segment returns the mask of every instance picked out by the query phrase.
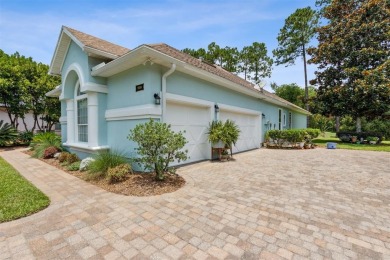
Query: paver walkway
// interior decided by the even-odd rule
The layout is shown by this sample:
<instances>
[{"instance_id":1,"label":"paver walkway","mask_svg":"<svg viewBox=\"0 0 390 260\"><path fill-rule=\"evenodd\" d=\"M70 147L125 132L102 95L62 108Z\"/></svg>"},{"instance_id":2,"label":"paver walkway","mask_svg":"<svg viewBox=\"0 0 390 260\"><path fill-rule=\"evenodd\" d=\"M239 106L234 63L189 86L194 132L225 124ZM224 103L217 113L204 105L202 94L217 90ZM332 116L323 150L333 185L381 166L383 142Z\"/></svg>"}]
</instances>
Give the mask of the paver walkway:
<instances>
[{"instance_id":1,"label":"paver walkway","mask_svg":"<svg viewBox=\"0 0 390 260\"><path fill-rule=\"evenodd\" d=\"M177 192L160 196L145 198L130 197L109 193L72 176L18 151L2 152L0 154L28 179L51 198L51 204L47 209L28 217L14 221L0 224L0 259L132 259L328 259L390 259L390 153L322 149L295 151L261 149L236 155L234 162L218 163L204 162L184 167L179 170L188 182L186 186Z\"/></svg>"}]
</instances>

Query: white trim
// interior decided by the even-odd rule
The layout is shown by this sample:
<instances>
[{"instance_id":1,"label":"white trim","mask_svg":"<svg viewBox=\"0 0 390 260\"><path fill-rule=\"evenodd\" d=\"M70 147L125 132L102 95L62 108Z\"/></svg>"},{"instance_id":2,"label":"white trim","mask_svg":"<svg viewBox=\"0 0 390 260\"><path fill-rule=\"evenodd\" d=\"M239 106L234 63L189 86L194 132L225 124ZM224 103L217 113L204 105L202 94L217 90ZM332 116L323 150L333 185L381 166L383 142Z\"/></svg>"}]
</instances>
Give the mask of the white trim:
<instances>
[{"instance_id":1,"label":"white trim","mask_svg":"<svg viewBox=\"0 0 390 260\"><path fill-rule=\"evenodd\" d=\"M144 105L136 106L114 109L106 110L105 115L105 117L107 121L121 120L133 119L148 118L159 118L161 115L161 106L157 105L148 104Z\"/></svg>"},{"instance_id":2,"label":"white trim","mask_svg":"<svg viewBox=\"0 0 390 260\"><path fill-rule=\"evenodd\" d=\"M113 54L100 50L87 46L84 46L83 50L89 54L94 54L98 56L102 56L107 58L114 59L118 58L118 55Z\"/></svg>"},{"instance_id":3,"label":"white trim","mask_svg":"<svg viewBox=\"0 0 390 260\"><path fill-rule=\"evenodd\" d=\"M144 62L143 56L144 57L154 58L154 61L164 66L168 66L174 62L177 66L176 70L180 71L195 77L203 79L207 81L244 94L250 96L254 97L260 100L264 100L272 104L282 106L303 114L310 115L310 112L306 111L305 110L274 98L267 96L260 91L248 88L224 78L211 73L187 63L160 52L147 46L143 45L141 46L114 60L92 71L90 75L94 76L109 77L118 73L129 69Z\"/></svg>"},{"instance_id":4,"label":"white trim","mask_svg":"<svg viewBox=\"0 0 390 260\"><path fill-rule=\"evenodd\" d=\"M88 146L88 144L80 143L63 143L64 146L69 147L75 150L83 152L89 152L94 151L107 150L111 148L108 146Z\"/></svg>"},{"instance_id":5,"label":"white trim","mask_svg":"<svg viewBox=\"0 0 390 260\"><path fill-rule=\"evenodd\" d=\"M262 112L260 111L243 108L229 105L218 103L219 109L225 111L229 111L237 113L248 114L252 115L261 116L262 114Z\"/></svg>"},{"instance_id":6,"label":"white trim","mask_svg":"<svg viewBox=\"0 0 390 260\"><path fill-rule=\"evenodd\" d=\"M71 38L66 34L64 38L63 26L60 33L60 34L58 38L54 54L51 61L48 74L49 73L51 75L61 75L61 71L63 67L64 61L65 63L65 58L68 52L71 41ZM55 65L57 58L58 52L60 49L61 45L64 41L68 41L66 42L65 43L65 47L62 47L65 49L66 47L66 51L64 51L64 56L62 57L62 61L60 61L61 65L60 63L59 70L57 71L53 71L53 66Z\"/></svg>"},{"instance_id":7,"label":"white trim","mask_svg":"<svg viewBox=\"0 0 390 260\"><path fill-rule=\"evenodd\" d=\"M70 65L69 66L66 71L65 74L64 80L66 80L68 76L68 75L71 71L75 71L78 76L78 81L79 79L80 83L81 86L85 84L86 81L85 81L82 67L76 62L75 62Z\"/></svg>"},{"instance_id":8,"label":"white trim","mask_svg":"<svg viewBox=\"0 0 390 260\"><path fill-rule=\"evenodd\" d=\"M70 32L63 26L63 28L62 28L64 33L68 35L71 39L73 41L82 49L84 48L84 44L80 43L82 42L80 41Z\"/></svg>"},{"instance_id":9,"label":"white trim","mask_svg":"<svg viewBox=\"0 0 390 260\"><path fill-rule=\"evenodd\" d=\"M62 87L60 84L59 86L58 86L52 90L46 93L45 96L50 97L59 97L61 95Z\"/></svg>"},{"instance_id":10,"label":"white trim","mask_svg":"<svg viewBox=\"0 0 390 260\"><path fill-rule=\"evenodd\" d=\"M88 145L94 147L98 146L98 97L98 93L94 92L86 94L88 95L88 105L87 103L88 111Z\"/></svg>"},{"instance_id":11,"label":"white trim","mask_svg":"<svg viewBox=\"0 0 390 260\"><path fill-rule=\"evenodd\" d=\"M285 112L283 112L283 126L286 127L287 125L287 116Z\"/></svg>"},{"instance_id":12,"label":"white trim","mask_svg":"<svg viewBox=\"0 0 390 260\"><path fill-rule=\"evenodd\" d=\"M167 101L171 102L187 104L204 107L212 107L214 106L214 102L212 102L200 99L190 97L179 95L174 94L170 93L166 93L166 97Z\"/></svg>"},{"instance_id":13,"label":"white trim","mask_svg":"<svg viewBox=\"0 0 390 260\"><path fill-rule=\"evenodd\" d=\"M82 85L80 91L83 92L95 92L104 93L108 93L108 87L105 85L99 84L92 82L84 82L86 83Z\"/></svg>"},{"instance_id":14,"label":"white trim","mask_svg":"<svg viewBox=\"0 0 390 260\"><path fill-rule=\"evenodd\" d=\"M75 124L74 133L74 137L75 135L74 141L78 142L79 143L89 143L89 131L90 127L89 120L89 112L88 114L89 109L88 105L89 103L88 94L81 94L81 87L80 82L81 81L77 80L74 90L74 126ZM79 141L79 132L78 113L78 102L79 100L83 100L86 99L87 103L87 125L88 129L87 142L83 142ZM80 88L80 94L82 95L77 95L77 93Z\"/></svg>"},{"instance_id":15,"label":"white trim","mask_svg":"<svg viewBox=\"0 0 390 260\"><path fill-rule=\"evenodd\" d=\"M67 142L72 142L72 144L75 140L75 131L74 107L74 100L72 99L68 99L67 101L66 99L67 109L66 107L67 115Z\"/></svg>"},{"instance_id":16,"label":"white trim","mask_svg":"<svg viewBox=\"0 0 390 260\"><path fill-rule=\"evenodd\" d=\"M67 116L61 116L59 119L59 121L62 125L62 123L66 123L67 121Z\"/></svg>"}]
</instances>

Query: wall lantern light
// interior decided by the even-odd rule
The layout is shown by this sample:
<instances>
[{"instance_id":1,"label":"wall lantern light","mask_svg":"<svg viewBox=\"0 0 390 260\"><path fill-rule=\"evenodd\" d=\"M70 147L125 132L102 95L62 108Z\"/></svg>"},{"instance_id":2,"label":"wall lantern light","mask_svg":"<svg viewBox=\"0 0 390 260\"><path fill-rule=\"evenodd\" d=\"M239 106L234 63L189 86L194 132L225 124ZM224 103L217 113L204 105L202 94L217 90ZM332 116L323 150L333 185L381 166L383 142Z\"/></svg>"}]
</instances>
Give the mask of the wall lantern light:
<instances>
[{"instance_id":1,"label":"wall lantern light","mask_svg":"<svg viewBox=\"0 0 390 260\"><path fill-rule=\"evenodd\" d=\"M154 95L155 103L156 105L160 105L161 101L161 100L160 96L156 93Z\"/></svg>"},{"instance_id":2,"label":"wall lantern light","mask_svg":"<svg viewBox=\"0 0 390 260\"><path fill-rule=\"evenodd\" d=\"M214 107L215 108L215 112L218 113L219 111L219 107L216 103Z\"/></svg>"},{"instance_id":3,"label":"wall lantern light","mask_svg":"<svg viewBox=\"0 0 390 260\"><path fill-rule=\"evenodd\" d=\"M262 118L265 118L266 116L263 112L262 114Z\"/></svg>"}]
</instances>

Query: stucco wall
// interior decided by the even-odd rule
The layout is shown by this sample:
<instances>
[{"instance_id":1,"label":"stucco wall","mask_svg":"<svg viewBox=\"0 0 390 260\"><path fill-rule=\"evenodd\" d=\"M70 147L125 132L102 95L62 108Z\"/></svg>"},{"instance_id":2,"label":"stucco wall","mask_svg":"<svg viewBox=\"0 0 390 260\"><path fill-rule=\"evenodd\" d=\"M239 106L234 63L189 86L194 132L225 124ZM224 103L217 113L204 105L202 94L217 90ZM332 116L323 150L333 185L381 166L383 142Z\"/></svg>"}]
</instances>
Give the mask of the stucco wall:
<instances>
[{"instance_id":1,"label":"stucco wall","mask_svg":"<svg viewBox=\"0 0 390 260\"><path fill-rule=\"evenodd\" d=\"M148 104L154 104L154 93L160 93L161 87L161 67L157 65L151 65L148 64L144 65L140 65L130 70L118 74L108 78L107 83L109 90L109 94L107 97L107 109L123 108L126 107ZM136 92L136 85L140 84L144 84L144 90Z\"/></svg>"}]
</instances>

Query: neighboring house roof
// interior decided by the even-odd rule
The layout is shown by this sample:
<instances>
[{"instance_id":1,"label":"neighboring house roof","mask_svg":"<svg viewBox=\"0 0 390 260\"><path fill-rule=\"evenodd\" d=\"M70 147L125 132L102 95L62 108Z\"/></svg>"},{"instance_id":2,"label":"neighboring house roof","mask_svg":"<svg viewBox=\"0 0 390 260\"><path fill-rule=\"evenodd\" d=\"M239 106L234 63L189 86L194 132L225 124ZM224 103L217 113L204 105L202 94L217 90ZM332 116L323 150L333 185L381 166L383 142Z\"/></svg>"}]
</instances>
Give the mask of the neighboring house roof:
<instances>
[{"instance_id":1,"label":"neighboring house roof","mask_svg":"<svg viewBox=\"0 0 390 260\"><path fill-rule=\"evenodd\" d=\"M105 59L108 63L103 63L92 69L92 76L98 76L107 77L143 63L144 64L148 61L152 63L156 62L168 67L171 62L179 65L177 69L186 73L190 72L202 78L223 84L225 86L231 83L231 88L246 93L275 104L290 108L293 110L309 115L309 112L265 90L259 90L255 88L255 85L236 75L227 71L219 66L205 62L170 46L164 43L154 44L145 44L131 50L98 38L68 27L63 26L53 59L49 71L52 74L60 74L64 59L71 40L75 41L82 49L90 55L94 55ZM49 94L58 94L59 87Z\"/></svg>"}]
</instances>

